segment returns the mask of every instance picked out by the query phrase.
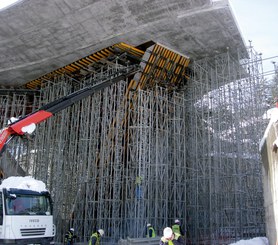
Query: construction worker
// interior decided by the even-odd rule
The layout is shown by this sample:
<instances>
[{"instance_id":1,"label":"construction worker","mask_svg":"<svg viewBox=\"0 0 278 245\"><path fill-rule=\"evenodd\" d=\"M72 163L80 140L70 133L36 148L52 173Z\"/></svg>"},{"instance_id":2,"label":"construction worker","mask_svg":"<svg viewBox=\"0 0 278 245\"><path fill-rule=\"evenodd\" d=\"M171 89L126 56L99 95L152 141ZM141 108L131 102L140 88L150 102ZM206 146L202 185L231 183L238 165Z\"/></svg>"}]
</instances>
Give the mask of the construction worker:
<instances>
[{"instance_id":1,"label":"construction worker","mask_svg":"<svg viewBox=\"0 0 278 245\"><path fill-rule=\"evenodd\" d=\"M182 236L184 236L184 233L181 227L181 225L180 220L176 219L175 218L174 225L173 223L172 228L173 232Z\"/></svg>"},{"instance_id":2,"label":"construction worker","mask_svg":"<svg viewBox=\"0 0 278 245\"><path fill-rule=\"evenodd\" d=\"M152 238L156 237L155 231L151 224L149 223L147 224L147 228L146 237L148 238Z\"/></svg>"},{"instance_id":3,"label":"construction worker","mask_svg":"<svg viewBox=\"0 0 278 245\"><path fill-rule=\"evenodd\" d=\"M163 231L163 236L160 241L160 245L167 245L165 244L172 245L184 245L185 243L183 237L178 234L173 233L172 229L170 227L166 227Z\"/></svg>"},{"instance_id":4,"label":"construction worker","mask_svg":"<svg viewBox=\"0 0 278 245\"><path fill-rule=\"evenodd\" d=\"M66 245L70 245L75 244L73 243L75 238L76 238L76 235L74 235L74 228L70 228L69 232L68 230L65 236L65 243Z\"/></svg>"},{"instance_id":5,"label":"construction worker","mask_svg":"<svg viewBox=\"0 0 278 245\"><path fill-rule=\"evenodd\" d=\"M92 233L91 237L90 238L89 245L100 245L100 241L102 236L104 235L104 230L102 229L97 230L96 232Z\"/></svg>"}]
</instances>

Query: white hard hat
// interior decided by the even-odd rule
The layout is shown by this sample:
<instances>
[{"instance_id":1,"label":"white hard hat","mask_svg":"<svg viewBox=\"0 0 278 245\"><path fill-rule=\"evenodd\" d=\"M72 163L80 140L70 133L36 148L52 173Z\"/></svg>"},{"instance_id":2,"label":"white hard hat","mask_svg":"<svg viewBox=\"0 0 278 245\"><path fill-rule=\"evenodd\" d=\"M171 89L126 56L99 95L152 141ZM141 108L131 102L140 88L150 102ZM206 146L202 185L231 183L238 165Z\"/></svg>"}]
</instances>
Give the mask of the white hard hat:
<instances>
[{"instance_id":1,"label":"white hard hat","mask_svg":"<svg viewBox=\"0 0 278 245\"><path fill-rule=\"evenodd\" d=\"M104 234L104 230L103 229L99 229L98 232L100 235L101 236L105 235Z\"/></svg>"},{"instance_id":2,"label":"white hard hat","mask_svg":"<svg viewBox=\"0 0 278 245\"><path fill-rule=\"evenodd\" d=\"M152 225L149 223L148 222L147 227L150 227Z\"/></svg>"},{"instance_id":3,"label":"white hard hat","mask_svg":"<svg viewBox=\"0 0 278 245\"><path fill-rule=\"evenodd\" d=\"M70 231L74 231L74 228L70 228Z\"/></svg>"},{"instance_id":4,"label":"white hard hat","mask_svg":"<svg viewBox=\"0 0 278 245\"><path fill-rule=\"evenodd\" d=\"M175 219L175 223L180 223L179 219Z\"/></svg>"},{"instance_id":5,"label":"white hard hat","mask_svg":"<svg viewBox=\"0 0 278 245\"><path fill-rule=\"evenodd\" d=\"M163 236L167 239L171 238L173 234L173 232L171 228L170 227L166 227L163 231Z\"/></svg>"}]
</instances>

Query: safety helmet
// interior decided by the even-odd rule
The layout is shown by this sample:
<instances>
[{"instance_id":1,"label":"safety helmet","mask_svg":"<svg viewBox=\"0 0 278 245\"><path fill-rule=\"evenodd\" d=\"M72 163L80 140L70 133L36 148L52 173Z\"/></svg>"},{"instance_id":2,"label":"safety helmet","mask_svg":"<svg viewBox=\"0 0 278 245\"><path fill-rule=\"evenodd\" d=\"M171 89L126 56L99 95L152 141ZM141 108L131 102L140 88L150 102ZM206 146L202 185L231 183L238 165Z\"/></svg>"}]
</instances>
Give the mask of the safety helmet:
<instances>
[{"instance_id":1,"label":"safety helmet","mask_svg":"<svg viewBox=\"0 0 278 245\"><path fill-rule=\"evenodd\" d=\"M105 235L104 234L104 230L103 229L99 229L98 232L100 235L101 236Z\"/></svg>"},{"instance_id":2,"label":"safety helmet","mask_svg":"<svg viewBox=\"0 0 278 245\"><path fill-rule=\"evenodd\" d=\"M70 231L74 232L74 228L70 228Z\"/></svg>"},{"instance_id":3,"label":"safety helmet","mask_svg":"<svg viewBox=\"0 0 278 245\"><path fill-rule=\"evenodd\" d=\"M148 222L147 227L150 227L152 225L149 223Z\"/></svg>"},{"instance_id":4,"label":"safety helmet","mask_svg":"<svg viewBox=\"0 0 278 245\"><path fill-rule=\"evenodd\" d=\"M170 227L166 227L163 231L163 236L167 239L171 238L173 234L173 232L171 228Z\"/></svg>"},{"instance_id":5,"label":"safety helmet","mask_svg":"<svg viewBox=\"0 0 278 245\"><path fill-rule=\"evenodd\" d=\"M180 223L179 219L175 219L175 223L178 224L176 223Z\"/></svg>"}]
</instances>

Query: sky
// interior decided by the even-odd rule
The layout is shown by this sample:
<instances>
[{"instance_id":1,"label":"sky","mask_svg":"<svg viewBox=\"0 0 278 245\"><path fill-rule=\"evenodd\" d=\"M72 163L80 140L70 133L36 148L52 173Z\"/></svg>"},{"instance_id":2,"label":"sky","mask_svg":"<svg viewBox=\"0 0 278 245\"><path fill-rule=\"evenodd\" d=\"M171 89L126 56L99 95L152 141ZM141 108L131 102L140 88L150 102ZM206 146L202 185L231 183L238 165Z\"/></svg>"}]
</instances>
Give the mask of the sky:
<instances>
[{"instance_id":1,"label":"sky","mask_svg":"<svg viewBox=\"0 0 278 245\"><path fill-rule=\"evenodd\" d=\"M8 7L16 3L22 1L20 0L1 0L0 3L0 9L3 9Z\"/></svg>"},{"instance_id":2,"label":"sky","mask_svg":"<svg viewBox=\"0 0 278 245\"><path fill-rule=\"evenodd\" d=\"M278 22L278 0L229 0L231 6L236 19L240 30L246 45L249 45L249 40L252 40L252 45L257 52L262 54L262 58L266 59L263 64L264 72L271 70L275 70L272 61L276 62L277 67L278 65L278 57L269 59L267 59L271 57L278 56L278 30L277 26Z\"/></svg>"}]
</instances>

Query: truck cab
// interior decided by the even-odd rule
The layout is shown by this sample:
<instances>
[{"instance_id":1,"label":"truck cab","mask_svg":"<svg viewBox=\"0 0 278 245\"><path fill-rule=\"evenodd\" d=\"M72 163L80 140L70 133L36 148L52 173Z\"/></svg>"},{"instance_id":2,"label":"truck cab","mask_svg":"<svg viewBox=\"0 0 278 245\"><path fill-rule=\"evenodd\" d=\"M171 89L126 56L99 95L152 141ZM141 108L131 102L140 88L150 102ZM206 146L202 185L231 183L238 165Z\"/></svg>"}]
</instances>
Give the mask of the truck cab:
<instances>
[{"instance_id":1,"label":"truck cab","mask_svg":"<svg viewBox=\"0 0 278 245\"><path fill-rule=\"evenodd\" d=\"M54 244L55 228L53 223L52 206L51 198L49 192L43 188L42 189L38 189L36 184L36 188L31 188L37 180L35 180L30 177L10 177L19 186L16 188L8 186L12 184L5 183L0 185L0 244L38 244L45 245ZM23 185L17 180L25 180Z\"/></svg>"}]
</instances>

